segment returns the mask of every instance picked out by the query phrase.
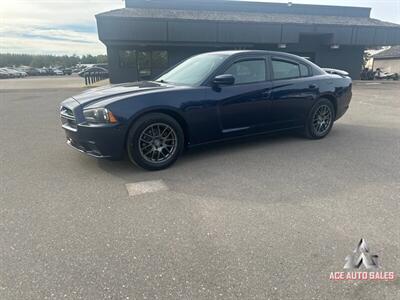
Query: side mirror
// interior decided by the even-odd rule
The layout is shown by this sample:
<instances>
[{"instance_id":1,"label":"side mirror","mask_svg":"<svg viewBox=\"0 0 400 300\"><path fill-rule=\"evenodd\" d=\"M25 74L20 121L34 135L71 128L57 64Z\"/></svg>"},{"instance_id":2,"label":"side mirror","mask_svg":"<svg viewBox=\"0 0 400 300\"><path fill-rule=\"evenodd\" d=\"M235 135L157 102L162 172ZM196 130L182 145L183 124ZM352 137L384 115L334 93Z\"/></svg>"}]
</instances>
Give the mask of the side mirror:
<instances>
[{"instance_id":1,"label":"side mirror","mask_svg":"<svg viewBox=\"0 0 400 300\"><path fill-rule=\"evenodd\" d=\"M218 86L225 85L232 85L235 83L235 79L233 75L229 74L222 74L224 75L220 75L216 76L213 80L213 83Z\"/></svg>"}]
</instances>

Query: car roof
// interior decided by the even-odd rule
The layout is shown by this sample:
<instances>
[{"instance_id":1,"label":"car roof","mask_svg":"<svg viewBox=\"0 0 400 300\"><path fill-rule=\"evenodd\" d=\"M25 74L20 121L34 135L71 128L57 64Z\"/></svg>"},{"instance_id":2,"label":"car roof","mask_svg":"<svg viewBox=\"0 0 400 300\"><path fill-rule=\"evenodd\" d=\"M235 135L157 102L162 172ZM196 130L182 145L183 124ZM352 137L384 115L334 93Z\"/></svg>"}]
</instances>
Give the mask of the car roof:
<instances>
[{"instance_id":1,"label":"car roof","mask_svg":"<svg viewBox=\"0 0 400 300\"><path fill-rule=\"evenodd\" d=\"M309 65L317 74L325 74L327 73L320 68L320 67L309 60L300 56L285 52L274 51L262 50L226 50L224 51L220 51L208 52L208 54L217 54L224 55L232 57L234 56L247 55L262 55L279 56L284 57L290 60L291 59L295 61L302 62L305 64Z\"/></svg>"},{"instance_id":2,"label":"car roof","mask_svg":"<svg viewBox=\"0 0 400 300\"><path fill-rule=\"evenodd\" d=\"M210 54L220 54L227 55L232 56L230 55L245 54L256 54L275 55L282 55L290 57L290 56L297 57L299 57L298 56L285 52L274 51L264 50L222 50L224 51L219 51L207 52Z\"/></svg>"},{"instance_id":3,"label":"car roof","mask_svg":"<svg viewBox=\"0 0 400 300\"><path fill-rule=\"evenodd\" d=\"M285 52L276 51L262 50L226 50L222 51L216 51L204 53L205 54L217 54L229 56L240 56L241 54L256 55L267 55L274 56L272 55L279 56L283 56L289 59L301 60L302 61L306 63L312 64L312 62L300 56Z\"/></svg>"}]
</instances>

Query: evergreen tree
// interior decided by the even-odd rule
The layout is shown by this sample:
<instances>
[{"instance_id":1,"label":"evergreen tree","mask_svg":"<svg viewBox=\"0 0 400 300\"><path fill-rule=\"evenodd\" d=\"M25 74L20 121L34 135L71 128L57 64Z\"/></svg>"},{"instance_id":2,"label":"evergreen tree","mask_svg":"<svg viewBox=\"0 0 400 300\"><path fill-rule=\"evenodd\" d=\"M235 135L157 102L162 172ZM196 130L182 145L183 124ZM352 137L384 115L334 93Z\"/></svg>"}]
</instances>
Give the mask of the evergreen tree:
<instances>
[{"instance_id":1,"label":"evergreen tree","mask_svg":"<svg viewBox=\"0 0 400 300\"><path fill-rule=\"evenodd\" d=\"M107 55L100 55L94 56L89 54L81 56L74 55L70 56L66 55L62 56L48 55L39 55L17 54L12 54L8 53L2 54L0 52L0 67L23 66L29 66L37 68L48 67L72 67L80 63L85 64L94 64L107 63Z\"/></svg>"}]
</instances>

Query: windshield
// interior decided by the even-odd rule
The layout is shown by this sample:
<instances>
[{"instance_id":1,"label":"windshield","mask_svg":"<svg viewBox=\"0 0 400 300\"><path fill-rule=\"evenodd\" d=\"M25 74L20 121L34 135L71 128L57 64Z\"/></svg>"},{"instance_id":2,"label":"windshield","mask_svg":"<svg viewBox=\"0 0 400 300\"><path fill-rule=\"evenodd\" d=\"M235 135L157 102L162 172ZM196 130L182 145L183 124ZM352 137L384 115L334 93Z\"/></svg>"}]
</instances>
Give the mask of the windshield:
<instances>
[{"instance_id":1,"label":"windshield","mask_svg":"<svg viewBox=\"0 0 400 300\"><path fill-rule=\"evenodd\" d=\"M195 56L186 60L169 71L157 79L156 81L182 85L198 86L213 72L218 68L227 57L227 55L217 54L210 54L203 54Z\"/></svg>"}]
</instances>

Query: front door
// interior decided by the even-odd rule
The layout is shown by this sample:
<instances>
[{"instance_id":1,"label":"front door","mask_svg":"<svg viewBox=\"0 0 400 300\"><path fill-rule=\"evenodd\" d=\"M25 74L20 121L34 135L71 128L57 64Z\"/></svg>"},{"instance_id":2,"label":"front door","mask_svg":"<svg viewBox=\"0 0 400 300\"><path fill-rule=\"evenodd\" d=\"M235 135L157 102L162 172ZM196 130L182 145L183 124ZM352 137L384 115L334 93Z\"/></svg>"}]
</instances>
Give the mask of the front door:
<instances>
[{"instance_id":1,"label":"front door","mask_svg":"<svg viewBox=\"0 0 400 300\"><path fill-rule=\"evenodd\" d=\"M213 90L214 96L213 98L217 100L222 131L223 135L238 134L248 134L263 129L269 122L269 117L271 106L270 93L272 84L268 79L266 68L266 59L263 57L259 58L247 58L233 62L222 74L230 74L234 76L235 80L234 85L228 86L223 86L218 89Z\"/></svg>"}]
</instances>

